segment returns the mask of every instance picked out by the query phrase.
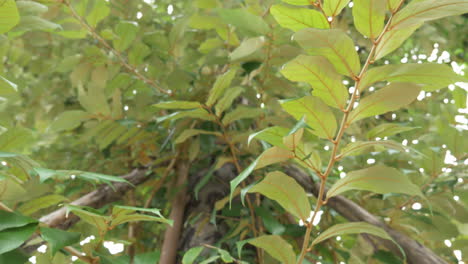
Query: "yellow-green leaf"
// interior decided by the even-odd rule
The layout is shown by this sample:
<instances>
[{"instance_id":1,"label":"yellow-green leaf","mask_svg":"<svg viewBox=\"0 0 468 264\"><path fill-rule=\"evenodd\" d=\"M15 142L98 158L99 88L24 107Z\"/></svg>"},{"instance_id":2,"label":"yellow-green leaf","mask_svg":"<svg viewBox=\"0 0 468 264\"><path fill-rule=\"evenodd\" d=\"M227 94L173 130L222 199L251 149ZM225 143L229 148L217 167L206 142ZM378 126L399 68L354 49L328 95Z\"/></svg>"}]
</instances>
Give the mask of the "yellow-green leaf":
<instances>
[{"instance_id":1,"label":"yellow-green leaf","mask_svg":"<svg viewBox=\"0 0 468 264\"><path fill-rule=\"evenodd\" d=\"M269 127L258 132L251 134L248 139L248 143L249 145L252 140L252 139L256 138L260 140L263 140L274 146L285 148L283 141L283 137L287 135L290 129L282 127L276 126L275 126L273 127Z\"/></svg>"},{"instance_id":2,"label":"yellow-green leaf","mask_svg":"<svg viewBox=\"0 0 468 264\"><path fill-rule=\"evenodd\" d=\"M367 137L368 139L372 139L378 137L382 138L386 137L400 133L412 130L417 128L415 127L406 127L395 124L390 123L386 123L380 125L373 128L367 133Z\"/></svg>"},{"instance_id":3,"label":"yellow-green leaf","mask_svg":"<svg viewBox=\"0 0 468 264\"><path fill-rule=\"evenodd\" d=\"M287 211L301 220L306 221L311 211L311 207L307 197L307 195L303 188L291 177L279 171L268 173L266 176L261 182L252 187L249 191L249 193L257 192L277 202Z\"/></svg>"},{"instance_id":4,"label":"yellow-green leaf","mask_svg":"<svg viewBox=\"0 0 468 264\"><path fill-rule=\"evenodd\" d=\"M263 47L265 43L265 37L263 36L259 36L261 37L256 37L247 39L242 42L239 47L236 48L229 56L232 61L240 60L245 58L253 54Z\"/></svg>"},{"instance_id":5,"label":"yellow-green leaf","mask_svg":"<svg viewBox=\"0 0 468 264\"><path fill-rule=\"evenodd\" d=\"M334 17L338 15L342 10L348 4L350 0L324 0L323 7L323 9L326 15L329 16Z\"/></svg>"},{"instance_id":6,"label":"yellow-green leaf","mask_svg":"<svg viewBox=\"0 0 468 264\"><path fill-rule=\"evenodd\" d=\"M301 5L303 6L310 5L316 1L314 0L282 0L283 2L293 5Z\"/></svg>"},{"instance_id":7,"label":"yellow-green leaf","mask_svg":"<svg viewBox=\"0 0 468 264\"><path fill-rule=\"evenodd\" d=\"M375 55L375 60L379 59L390 53L396 49L407 39L413 34L415 30L419 28L423 24L421 23L407 28L395 29L389 31L384 34L381 40L378 44L376 48Z\"/></svg>"},{"instance_id":8,"label":"yellow-green leaf","mask_svg":"<svg viewBox=\"0 0 468 264\"><path fill-rule=\"evenodd\" d=\"M344 75L353 76L358 74L360 70L360 62L353 40L343 31L339 29L320 29L306 28L308 29L303 29L297 32L293 35L293 39L297 41L310 55L318 55L326 57L335 67L337 72Z\"/></svg>"},{"instance_id":9,"label":"yellow-green leaf","mask_svg":"<svg viewBox=\"0 0 468 264\"><path fill-rule=\"evenodd\" d=\"M24 203L20 206L18 207L18 211L25 215L30 215L42 209L55 205L59 204L61 202L69 200L65 197L61 195L55 194L49 194L51 195L42 196L42 197L30 200Z\"/></svg>"},{"instance_id":10,"label":"yellow-green leaf","mask_svg":"<svg viewBox=\"0 0 468 264\"><path fill-rule=\"evenodd\" d=\"M292 247L289 243L279 236L277 235L265 235L253 239L248 241L248 243L253 245L258 248L264 249L268 254L283 264L294 264L296 260L296 256Z\"/></svg>"},{"instance_id":11,"label":"yellow-green leaf","mask_svg":"<svg viewBox=\"0 0 468 264\"><path fill-rule=\"evenodd\" d=\"M1 76L0 77L0 95L3 95L1 96L12 94L17 92L17 85L12 82Z\"/></svg>"},{"instance_id":12,"label":"yellow-green leaf","mask_svg":"<svg viewBox=\"0 0 468 264\"><path fill-rule=\"evenodd\" d=\"M208 98L206 102L207 105L210 106L214 105L217 100L224 94L225 89L227 89L230 85L236 74L236 69L232 69L230 70L219 77L218 77L209 93Z\"/></svg>"},{"instance_id":13,"label":"yellow-green leaf","mask_svg":"<svg viewBox=\"0 0 468 264\"><path fill-rule=\"evenodd\" d=\"M380 82L385 80L391 82L405 82L419 84L423 85L422 89L426 91L432 91L446 87L450 84L457 82L468 82L467 79L455 73L452 68L446 65L434 63L426 63L422 64L414 63L407 63L409 64L387 65L373 68L366 72L361 81L359 88L361 91L375 83Z\"/></svg>"},{"instance_id":14,"label":"yellow-green leaf","mask_svg":"<svg viewBox=\"0 0 468 264\"><path fill-rule=\"evenodd\" d=\"M0 34L2 34L8 31L13 28L13 27L19 23L20 19L19 13L15 2L14 0L5 0L0 2Z\"/></svg>"},{"instance_id":15,"label":"yellow-green leaf","mask_svg":"<svg viewBox=\"0 0 468 264\"><path fill-rule=\"evenodd\" d=\"M67 111L60 114L54 121L49 128L53 131L57 132L67 130L71 130L77 128L84 121L89 119L90 118L90 114L84 111L78 110L70 110L72 111Z\"/></svg>"},{"instance_id":16,"label":"yellow-green leaf","mask_svg":"<svg viewBox=\"0 0 468 264\"><path fill-rule=\"evenodd\" d=\"M185 142L188 138L201 134L206 134L211 135L220 136L222 135L218 132L214 131L209 131L197 129L186 129L176 138L175 143L177 144Z\"/></svg>"},{"instance_id":17,"label":"yellow-green leaf","mask_svg":"<svg viewBox=\"0 0 468 264\"><path fill-rule=\"evenodd\" d=\"M288 28L295 31L306 28L316 28L327 29L329 28L329 24L325 17L319 12L315 10L307 8L299 8L291 7L283 5L274 5L270 8L270 12L278 23L283 27Z\"/></svg>"},{"instance_id":18,"label":"yellow-green leaf","mask_svg":"<svg viewBox=\"0 0 468 264\"><path fill-rule=\"evenodd\" d=\"M222 113L224 111L231 106L233 102L244 90L242 87L233 87L235 88L230 88L227 92L218 102L215 107L215 112L217 116L220 116Z\"/></svg>"},{"instance_id":19,"label":"yellow-green leaf","mask_svg":"<svg viewBox=\"0 0 468 264\"><path fill-rule=\"evenodd\" d=\"M460 15L468 12L468 2L464 0L425 0L423 1L412 1L400 11L396 13L391 23L391 29L401 29L411 27L429 21L438 19L449 16Z\"/></svg>"},{"instance_id":20,"label":"yellow-green leaf","mask_svg":"<svg viewBox=\"0 0 468 264\"><path fill-rule=\"evenodd\" d=\"M334 183L327 193L327 199L350 190L363 190L381 194L394 193L401 193L411 195L418 195L423 197L419 187L411 182L408 177L404 175L396 169L382 165L377 165L372 167L356 171L349 172L346 176Z\"/></svg>"},{"instance_id":21,"label":"yellow-green leaf","mask_svg":"<svg viewBox=\"0 0 468 264\"><path fill-rule=\"evenodd\" d=\"M279 147L274 146L266 150L260 155L257 163L255 169L259 169L267 166L272 164L282 162L290 159L294 157L293 153L290 151L285 150Z\"/></svg>"},{"instance_id":22,"label":"yellow-green leaf","mask_svg":"<svg viewBox=\"0 0 468 264\"><path fill-rule=\"evenodd\" d=\"M346 87L342 84L341 77L335 70L333 66L326 58L319 56L312 56L300 55L288 63L287 63L281 71L282 74L291 81L306 82L312 86L314 95L322 99L326 104L340 109L344 109L346 105L346 101L349 96Z\"/></svg>"},{"instance_id":23,"label":"yellow-green leaf","mask_svg":"<svg viewBox=\"0 0 468 264\"><path fill-rule=\"evenodd\" d=\"M153 107L164 109L193 109L201 107L201 105L199 102L189 101L165 101L167 102L163 102L156 104L154 104Z\"/></svg>"},{"instance_id":24,"label":"yellow-green leaf","mask_svg":"<svg viewBox=\"0 0 468 264\"><path fill-rule=\"evenodd\" d=\"M386 1L382 0L353 0L354 5L352 11L354 19L354 23L357 30L362 34L372 39L376 39L379 35L384 27L384 23L386 7Z\"/></svg>"},{"instance_id":25,"label":"yellow-green leaf","mask_svg":"<svg viewBox=\"0 0 468 264\"><path fill-rule=\"evenodd\" d=\"M399 143L389 140L386 141L369 141L365 142L359 141L350 143L342 149L341 154L339 155L341 159L341 157L357 155L364 153L362 152L370 151L374 149L377 151L380 150L377 148L388 148L398 150L404 152L405 148Z\"/></svg>"},{"instance_id":26,"label":"yellow-green leaf","mask_svg":"<svg viewBox=\"0 0 468 264\"><path fill-rule=\"evenodd\" d=\"M316 237L312 243L312 246L330 238L341 235L366 233L369 234L393 241L393 240L384 230L380 228L365 222L353 222L351 223L337 224L329 228L324 231L317 237Z\"/></svg>"},{"instance_id":27,"label":"yellow-green leaf","mask_svg":"<svg viewBox=\"0 0 468 264\"><path fill-rule=\"evenodd\" d=\"M396 110L411 103L418 95L421 89L420 86L409 83L392 83L368 96L363 98L359 103L358 107L351 112L347 123L350 123L371 116L383 114L387 112Z\"/></svg>"},{"instance_id":28,"label":"yellow-green leaf","mask_svg":"<svg viewBox=\"0 0 468 264\"><path fill-rule=\"evenodd\" d=\"M300 120L301 118L305 117L305 122L313 129L312 133L313 133L320 137L325 138L331 139L334 137L337 127L336 119L333 113L328 106L324 104L321 100L315 97L311 96L307 96L302 98L293 100L287 100L281 101L281 105L285 111L292 115L296 120Z\"/></svg>"},{"instance_id":29,"label":"yellow-green leaf","mask_svg":"<svg viewBox=\"0 0 468 264\"><path fill-rule=\"evenodd\" d=\"M240 106L225 115L222 121L224 125L228 125L235 121L242 119L253 118L255 118L261 115L263 111L261 109L250 107L242 106Z\"/></svg>"}]
</instances>

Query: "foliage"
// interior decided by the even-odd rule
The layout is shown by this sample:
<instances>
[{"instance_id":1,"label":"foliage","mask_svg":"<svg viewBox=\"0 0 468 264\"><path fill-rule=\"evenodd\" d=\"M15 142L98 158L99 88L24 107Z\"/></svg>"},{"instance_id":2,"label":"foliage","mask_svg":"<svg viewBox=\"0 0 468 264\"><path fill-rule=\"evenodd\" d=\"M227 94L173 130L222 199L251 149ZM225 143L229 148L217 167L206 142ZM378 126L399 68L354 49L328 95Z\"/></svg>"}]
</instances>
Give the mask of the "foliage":
<instances>
[{"instance_id":1,"label":"foliage","mask_svg":"<svg viewBox=\"0 0 468 264\"><path fill-rule=\"evenodd\" d=\"M75 263L156 263L170 226L186 228L190 223L201 223L194 234L215 228L222 234L211 244L192 244L177 256L180 263L402 263L407 256L383 247L372 248L375 237L395 241L382 227L363 222L349 223L327 204L333 197L344 195L380 218L392 229L399 230L432 250L447 262L453 263L468 255L468 205L466 165L467 144L466 95L468 79L464 76L466 48L468 2L459 0L348 0L186 1L0 0L0 106L0 262ZM195 202L185 204L181 211L192 212L181 219L168 219L180 194L187 192L192 200L202 203L207 184L215 182L224 191L209 212L196 212ZM71 203L98 188L97 184L107 184L111 190L120 184L131 186L131 192L118 194L121 201L92 208ZM61 208L82 219L66 231L40 222L40 217ZM310 187L284 171L292 166L306 172L319 188L317 198L309 194ZM146 182L134 185L122 176L135 169L144 170ZM232 163L237 175L217 183L214 175ZM109 253L109 242L125 246L126 253ZM48 249L27 253L26 247L37 247L45 243ZM182 174L182 163L189 169L189 181ZM192 175L204 174L193 184Z\"/></svg>"}]
</instances>

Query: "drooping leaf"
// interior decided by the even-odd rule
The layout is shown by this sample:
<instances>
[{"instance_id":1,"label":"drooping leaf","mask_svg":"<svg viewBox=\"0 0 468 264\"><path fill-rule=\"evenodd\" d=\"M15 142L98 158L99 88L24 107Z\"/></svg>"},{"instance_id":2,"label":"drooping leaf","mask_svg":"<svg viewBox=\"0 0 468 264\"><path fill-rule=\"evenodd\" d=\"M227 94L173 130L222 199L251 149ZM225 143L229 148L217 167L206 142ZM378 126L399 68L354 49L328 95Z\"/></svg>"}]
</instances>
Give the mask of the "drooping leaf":
<instances>
[{"instance_id":1,"label":"drooping leaf","mask_svg":"<svg viewBox=\"0 0 468 264\"><path fill-rule=\"evenodd\" d=\"M200 108L201 106L202 105L198 102L190 101L165 101L167 102L163 102L156 104L154 104L153 107L164 109L191 109Z\"/></svg>"},{"instance_id":2,"label":"drooping leaf","mask_svg":"<svg viewBox=\"0 0 468 264\"><path fill-rule=\"evenodd\" d=\"M314 95L322 99L326 104L340 109L344 109L346 105L346 101L349 96L346 87L342 84L340 75L335 70L329 61L323 57L319 56L312 56L300 55L286 64L281 71L282 74L291 81L306 82L312 86Z\"/></svg>"},{"instance_id":3,"label":"drooping leaf","mask_svg":"<svg viewBox=\"0 0 468 264\"><path fill-rule=\"evenodd\" d=\"M312 132L318 136L324 138L332 139L334 137L337 127L336 120L334 115L328 106L324 104L321 100L315 97L311 96L307 96L302 98L293 100L285 100L280 102L283 109L291 115L297 120L299 120L305 116L305 121L313 130Z\"/></svg>"},{"instance_id":4,"label":"drooping leaf","mask_svg":"<svg viewBox=\"0 0 468 264\"><path fill-rule=\"evenodd\" d=\"M391 82L403 82L419 84L423 85L422 89L426 91L432 91L446 87L450 84L457 82L466 82L468 80L454 72L451 67L442 64L432 63L425 63L421 64L415 63L407 63L409 64L387 65L373 68L366 72L361 81L359 87L361 91L375 83L380 82L385 80Z\"/></svg>"},{"instance_id":5,"label":"drooping leaf","mask_svg":"<svg viewBox=\"0 0 468 264\"><path fill-rule=\"evenodd\" d=\"M8 31L13 28L13 27L19 23L20 19L19 13L16 5L15 0L7 0L0 2L0 34L2 34Z\"/></svg>"},{"instance_id":6,"label":"drooping leaf","mask_svg":"<svg viewBox=\"0 0 468 264\"><path fill-rule=\"evenodd\" d=\"M285 150L279 147L274 146L266 150L260 155L257 163L255 169L259 169L267 166L273 164L285 161L290 159L294 157L292 152L290 151Z\"/></svg>"},{"instance_id":7,"label":"drooping leaf","mask_svg":"<svg viewBox=\"0 0 468 264\"><path fill-rule=\"evenodd\" d=\"M238 185L248 177L256 167L257 164L260 158L261 157L257 157L257 159L255 160L246 168L236 177L232 180L230 182L230 191L229 202L231 202L233 197L234 192L235 192Z\"/></svg>"},{"instance_id":8,"label":"drooping leaf","mask_svg":"<svg viewBox=\"0 0 468 264\"><path fill-rule=\"evenodd\" d=\"M37 223L34 223L12 228L7 229L0 232L0 255L4 253L12 250L17 248L22 245L24 241L31 237L35 231L37 227Z\"/></svg>"},{"instance_id":9,"label":"drooping leaf","mask_svg":"<svg viewBox=\"0 0 468 264\"><path fill-rule=\"evenodd\" d=\"M184 255L182 260L182 264L193 264L196 259L200 254L203 251L204 247L200 246L196 247L194 247L188 250Z\"/></svg>"},{"instance_id":10,"label":"drooping leaf","mask_svg":"<svg viewBox=\"0 0 468 264\"><path fill-rule=\"evenodd\" d=\"M386 7L386 1L378 0L353 0L354 5L352 11L354 19L354 24L357 30L362 34L372 39L376 39L379 35L384 27L384 23Z\"/></svg>"},{"instance_id":11,"label":"drooping leaf","mask_svg":"<svg viewBox=\"0 0 468 264\"><path fill-rule=\"evenodd\" d=\"M326 15L329 16L334 17L338 15L347 4L348 6L348 4L350 0L324 0L323 7L323 9Z\"/></svg>"},{"instance_id":12,"label":"drooping leaf","mask_svg":"<svg viewBox=\"0 0 468 264\"><path fill-rule=\"evenodd\" d=\"M399 143L389 140L385 140L387 141L368 141L364 142L360 141L350 143L341 150L340 157L350 156L362 154L364 152L378 148L388 148L398 150L404 152L405 148Z\"/></svg>"},{"instance_id":13,"label":"drooping leaf","mask_svg":"<svg viewBox=\"0 0 468 264\"><path fill-rule=\"evenodd\" d=\"M291 245L281 237L276 235L264 235L250 240L249 239L247 243L254 245L255 247L263 249L274 258L278 260L280 263L287 264L294 264L296 260L296 256Z\"/></svg>"},{"instance_id":14,"label":"drooping leaf","mask_svg":"<svg viewBox=\"0 0 468 264\"><path fill-rule=\"evenodd\" d=\"M253 54L264 46L265 42L265 38L264 36L260 36L260 37L249 38L243 41L229 56L232 62L233 61L240 60L245 58Z\"/></svg>"},{"instance_id":15,"label":"drooping leaf","mask_svg":"<svg viewBox=\"0 0 468 264\"><path fill-rule=\"evenodd\" d=\"M72 110L70 111L66 111L60 114L54 121L51 125L50 128L51 130L56 132L63 131L72 130L80 126L82 122L87 120L90 118L90 114L84 111L78 110Z\"/></svg>"},{"instance_id":16,"label":"drooping leaf","mask_svg":"<svg viewBox=\"0 0 468 264\"><path fill-rule=\"evenodd\" d=\"M37 220L34 219L29 217L18 214L14 212L9 212L2 210L0 210L0 231L6 230L7 229L20 227L28 225L33 223L37 223Z\"/></svg>"},{"instance_id":17,"label":"drooping leaf","mask_svg":"<svg viewBox=\"0 0 468 264\"><path fill-rule=\"evenodd\" d=\"M20 14L25 15L39 15L44 13L48 11L48 7L47 6L37 2L29 1L23 1L19 0L21 1L16 1L16 4Z\"/></svg>"},{"instance_id":18,"label":"drooping leaf","mask_svg":"<svg viewBox=\"0 0 468 264\"><path fill-rule=\"evenodd\" d=\"M235 260L230 254L228 251L218 248L217 251L224 263L233 263Z\"/></svg>"},{"instance_id":19,"label":"drooping leaf","mask_svg":"<svg viewBox=\"0 0 468 264\"><path fill-rule=\"evenodd\" d=\"M395 50L419 28L423 24L419 24L407 28L395 29L389 31L384 34L381 40L378 44L376 48L375 55L375 61L381 58Z\"/></svg>"},{"instance_id":20,"label":"drooping leaf","mask_svg":"<svg viewBox=\"0 0 468 264\"><path fill-rule=\"evenodd\" d=\"M42 238L50 244L52 256L53 254L54 256L56 252L66 246L68 246L76 243L80 241L80 238L81 234L76 232L65 231L58 229L53 228L41 227L40 229Z\"/></svg>"},{"instance_id":21,"label":"drooping leaf","mask_svg":"<svg viewBox=\"0 0 468 264\"><path fill-rule=\"evenodd\" d=\"M30 200L24 203L20 206L18 207L18 211L26 215L30 215L42 209L44 209L51 206L59 204L60 202L67 201L67 198L61 195L55 194L49 194L51 195L42 196L42 197Z\"/></svg>"},{"instance_id":22,"label":"drooping leaf","mask_svg":"<svg viewBox=\"0 0 468 264\"><path fill-rule=\"evenodd\" d=\"M335 182L328 192L327 195L327 199L350 190L364 190L382 194L391 193L402 193L410 195L418 195L423 197L419 187L414 184L404 175L396 169L382 165L377 165L372 167L356 171L349 172L347 176Z\"/></svg>"},{"instance_id":23,"label":"drooping leaf","mask_svg":"<svg viewBox=\"0 0 468 264\"><path fill-rule=\"evenodd\" d=\"M114 226L129 222L142 221L148 221L159 222L171 225L173 224L173 220L167 219L161 214L159 209L153 208L145 208L128 206L118 205L114 205L112 212L112 220L111 225ZM144 214L139 212L144 212L154 214L152 215Z\"/></svg>"},{"instance_id":24,"label":"drooping leaf","mask_svg":"<svg viewBox=\"0 0 468 264\"><path fill-rule=\"evenodd\" d=\"M302 187L292 178L282 172L276 171L268 174L264 179L249 190L249 193L257 192L277 202L288 212L302 220L305 221L311 212L311 207L308 200L307 195Z\"/></svg>"},{"instance_id":25,"label":"drooping leaf","mask_svg":"<svg viewBox=\"0 0 468 264\"><path fill-rule=\"evenodd\" d=\"M387 112L396 110L409 104L417 97L421 89L420 86L410 83L392 83L362 99L359 103L358 107L351 112L348 120L348 124L367 117L383 114Z\"/></svg>"},{"instance_id":26,"label":"drooping leaf","mask_svg":"<svg viewBox=\"0 0 468 264\"><path fill-rule=\"evenodd\" d=\"M221 136L221 133L214 131L209 131L197 129L186 129L177 137L174 143L177 144L183 143L184 142L189 138L197 135L204 134L210 135Z\"/></svg>"},{"instance_id":27,"label":"drooping leaf","mask_svg":"<svg viewBox=\"0 0 468 264\"><path fill-rule=\"evenodd\" d=\"M233 102L244 90L242 87L233 87L235 88L230 88L226 93L218 102L215 106L215 112L217 116L219 116L227 109L231 106Z\"/></svg>"},{"instance_id":28,"label":"drooping leaf","mask_svg":"<svg viewBox=\"0 0 468 264\"><path fill-rule=\"evenodd\" d=\"M218 77L209 93L208 98L206 102L206 105L210 106L214 105L219 98L223 95L225 90L229 87L236 74L237 70L233 69L230 70L219 77Z\"/></svg>"},{"instance_id":29,"label":"drooping leaf","mask_svg":"<svg viewBox=\"0 0 468 264\"><path fill-rule=\"evenodd\" d=\"M403 8L403 9L396 13L391 23L391 29L401 29L411 27L429 21L449 16L460 15L468 12L468 2L461 0L425 0L423 1L413 1Z\"/></svg>"},{"instance_id":30,"label":"drooping leaf","mask_svg":"<svg viewBox=\"0 0 468 264\"><path fill-rule=\"evenodd\" d=\"M79 217L84 221L96 227L99 231L104 232L108 227L109 222L110 224L111 218L109 217L96 212L87 207L77 206L69 204L65 206L67 209L67 213L72 212Z\"/></svg>"},{"instance_id":31,"label":"drooping leaf","mask_svg":"<svg viewBox=\"0 0 468 264\"><path fill-rule=\"evenodd\" d=\"M246 34L251 36L266 35L269 30L268 24L260 17L253 14L249 12L245 9L220 9L219 14L222 19L225 23L230 24L234 26L238 29L242 31Z\"/></svg>"},{"instance_id":32,"label":"drooping leaf","mask_svg":"<svg viewBox=\"0 0 468 264\"><path fill-rule=\"evenodd\" d=\"M319 12L315 10L306 8L296 8L283 5L273 5L270 9L271 13L277 22L283 27L288 28L295 31L306 28L314 28L327 29L329 28L329 24L325 17Z\"/></svg>"},{"instance_id":33,"label":"drooping leaf","mask_svg":"<svg viewBox=\"0 0 468 264\"><path fill-rule=\"evenodd\" d=\"M196 108L198 109L183 111L175 112L169 115L164 116L157 118L156 119L157 122L172 121L174 121L183 118L196 118L204 120L213 121L214 117L208 113L209 112L204 109L200 108Z\"/></svg>"},{"instance_id":34,"label":"drooping leaf","mask_svg":"<svg viewBox=\"0 0 468 264\"><path fill-rule=\"evenodd\" d=\"M372 139L373 139L377 137L382 138L390 136L407 131L409 131L417 128L415 127L411 127L401 126L397 124L387 123L374 127L367 134L367 138Z\"/></svg>"},{"instance_id":35,"label":"drooping leaf","mask_svg":"<svg viewBox=\"0 0 468 264\"><path fill-rule=\"evenodd\" d=\"M337 72L344 75L353 76L358 74L360 70L360 62L353 40L343 31L339 29L319 29L308 28L298 31L293 35L293 39L299 43L310 55L318 55L326 57L334 66Z\"/></svg>"},{"instance_id":36,"label":"drooping leaf","mask_svg":"<svg viewBox=\"0 0 468 264\"><path fill-rule=\"evenodd\" d=\"M393 240L384 230L380 228L365 222L353 222L351 223L337 224L329 228L324 231L317 237L312 241L312 246L330 238L341 235L354 234L360 234L365 233L369 234L393 241Z\"/></svg>"},{"instance_id":37,"label":"drooping leaf","mask_svg":"<svg viewBox=\"0 0 468 264\"><path fill-rule=\"evenodd\" d=\"M273 127L269 127L262 130L258 132L251 134L248 139L248 145L255 138L265 141L274 146L279 146L277 147L285 148L283 141L283 137L287 135L290 129L282 127L276 126L275 126Z\"/></svg>"}]
</instances>

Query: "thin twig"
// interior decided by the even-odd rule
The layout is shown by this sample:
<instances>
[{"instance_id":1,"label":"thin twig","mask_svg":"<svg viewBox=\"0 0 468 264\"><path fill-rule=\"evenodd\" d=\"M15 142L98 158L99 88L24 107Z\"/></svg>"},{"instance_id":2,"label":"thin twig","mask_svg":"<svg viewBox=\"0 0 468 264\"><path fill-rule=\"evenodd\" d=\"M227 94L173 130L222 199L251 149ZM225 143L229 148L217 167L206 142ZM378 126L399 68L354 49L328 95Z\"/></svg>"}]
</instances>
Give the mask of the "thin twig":
<instances>
[{"instance_id":1,"label":"thin twig","mask_svg":"<svg viewBox=\"0 0 468 264\"><path fill-rule=\"evenodd\" d=\"M156 81L148 78L139 72L137 68L127 62L127 60L120 52L115 49L104 39L96 32L94 28L89 25L76 11L69 1L70 0L62 0L61 2L68 7L73 17L78 20L81 25L91 34L93 38L97 40L102 45L116 56L120 62L120 64L130 72L135 75L138 79L167 95L172 96L175 94L171 91L165 90L160 85L156 83Z\"/></svg>"}]
</instances>

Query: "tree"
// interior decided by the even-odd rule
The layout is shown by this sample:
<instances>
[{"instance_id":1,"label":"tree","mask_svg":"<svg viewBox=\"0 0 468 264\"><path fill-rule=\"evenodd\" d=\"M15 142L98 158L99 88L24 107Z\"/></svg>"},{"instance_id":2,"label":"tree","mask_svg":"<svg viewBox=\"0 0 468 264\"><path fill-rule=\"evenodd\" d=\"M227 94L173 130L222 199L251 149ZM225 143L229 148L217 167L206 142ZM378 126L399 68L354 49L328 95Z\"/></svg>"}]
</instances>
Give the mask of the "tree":
<instances>
[{"instance_id":1,"label":"tree","mask_svg":"<svg viewBox=\"0 0 468 264\"><path fill-rule=\"evenodd\" d=\"M1 163L0 190L0 263L97 263L457 263L468 256L467 236L468 206L466 164L466 79L465 75L466 17L468 2L461 0L371 0L337 1L333 0L233 1L199 0L195 1L5 0L0 1L0 49L3 60L0 70L0 91L2 98L0 146Z\"/></svg>"}]
</instances>

